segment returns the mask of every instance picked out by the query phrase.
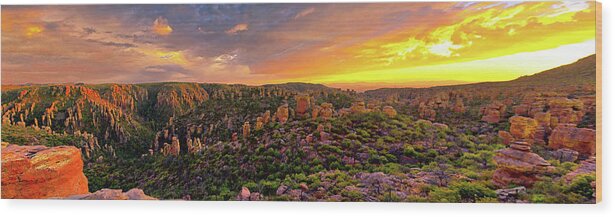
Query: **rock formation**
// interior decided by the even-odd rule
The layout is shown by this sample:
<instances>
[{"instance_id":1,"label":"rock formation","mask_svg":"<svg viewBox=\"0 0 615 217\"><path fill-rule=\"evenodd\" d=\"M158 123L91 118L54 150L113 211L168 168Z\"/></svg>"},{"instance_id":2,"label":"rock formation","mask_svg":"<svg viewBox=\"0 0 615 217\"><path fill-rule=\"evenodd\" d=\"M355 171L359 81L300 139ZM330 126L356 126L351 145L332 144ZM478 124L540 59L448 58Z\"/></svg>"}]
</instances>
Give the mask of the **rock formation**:
<instances>
[{"instance_id":1,"label":"rock formation","mask_svg":"<svg viewBox=\"0 0 615 217\"><path fill-rule=\"evenodd\" d=\"M300 94L295 97L296 103L296 107L295 112L296 112L298 116L302 116L306 114L310 106L310 96L308 95Z\"/></svg>"},{"instance_id":2,"label":"rock formation","mask_svg":"<svg viewBox=\"0 0 615 217\"><path fill-rule=\"evenodd\" d=\"M534 119L520 116L514 116L509 119L510 125L510 134L517 140L522 140L527 142L533 144L534 140L535 133L538 126L538 122Z\"/></svg>"},{"instance_id":3,"label":"rock formation","mask_svg":"<svg viewBox=\"0 0 615 217\"><path fill-rule=\"evenodd\" d=\"M389 117L395 117L397 115L397 111L391 106L384 106L382 111Z\"/></svg>"},{"instance_id":4,"label":"rock formation","mask_svg":"<svg viewBox=\"0 0 615 217\"><path fill-rule=\"evenodd\" d=\"M351 112L354 113L361 113L366 112L365 102L361 100L356 100L358 101L353 102L350 108Z\"/></svg>"},{"instance_id":5,"label":"rock formation","mask_svg":"<svg viewBox=\"0 0 615 217\"><path fill-rule=\"evenodd\" d=\"M322 103L320 107L321 107L321 109L319 113L319 117L320 115L324 121L325 119L325 121L329 119L334 116L333 115L334 111L333 104L329 103Z\"/></svg>"},{"instance_id":6,"label":"rock formation","mask_svg":"<svg viewBox=\"0 0 615 217\"><path fill-rule=\"evenodd\" d=\"M250 136L250 123L248 122L244 122L243 126L242 127L243 138L246 139Z\"/></svg>"},{"instance_id":7,"label":"rock formation","mask_svg":"<svg viewBox=\"0 0 615 217\"><path fill-rule=\"evenodd\" d=\"M594 155L596 146L596 131L592 129L584 128L578 128L573 124L559 124L553 131L549 138L549 147L553 149L566 148L577 151L581 154L590 155Z\"/></svg>"},{"instance_id":8,"label":"rock formation","mask_svg":"<svg viewBox=\"0 0 615 217\"><path fill-rule=\"evenodd\" d=\"M261 197L260 193L254 192L251 193L249 189L246 187L242 187L241 191L240 191L236 197L236 200L243 201L257 201L262 200L262 195Z\"/></svg>"},{"instance_id":9,"label":"rock formation","mask_svg":"<svg viewBox=\"0 0 615 217\"><path fill-rule=\"evenodd\" d=\"M88 193L88 181L83 173L83 162L81 156L81 152L78 148L69 146L61 146L50 148L43 146L27 146L9 145L2 149L2 198L10 199L11 198L32 199L56 197L64 197L72 195Z\"/></svg>"},{"instance_id":10,"label":"rock formation","mask_svg":"<svg viewBox=\"0 0 615 217\"><path fill-rule=\"evenodd\" d=\"M141 189L134 188L124 193L121 189L102 189L93 193L74 195L64 198L64 199L87 200L157 200L157 198L152 197L145 194Z\"/></svg>"},{"instance_id":11,"label":"rock formation","mask_svg":"<svg viewBox=\"0 0 615 217\"><path fill-rule=\"evenodd\" d=\"M596 171L596 161L595 157L591 157L581 162L579 167L578 167L573 171L563 176L563 177L566 182L570 182L574 180L577 176L589 174L597 172Z\"/></svg>"},{"instance_id":12,"label":"rock formation","mask_svg":"<svg viewBox=\"0 0 615 217\"><path fill-rule=\"evenodd\" d=\"M498 123L502 117L505 113L506 109L506 105L500 102L493 102L493 103L481 108L480 113L482 116L481 120L490 123Z\"/></svg>"},{"instance_id":13,"label":"rock formation","mask_svg":"<svg viewBox=\"0 0 615 217\"><path fill-rule=\"evenodd\" d=\"M277 119L279 123L283 124L287 122L289 117L289 111L288 104L285 104L279 107L278 108L275 114L275 116Z\"/></svg>"},{"instance_id":14,"label":"rock formation","mask_svg":"<svg viewBox=\"0 0 615 217\"><path fill-rule=\"evenodd\" d=\"M497 165L497 168L493 176L493 182L500 187L505 187L510 184L521 185L528 187L532 185L537 179L537 175L551 171L553 168L548 162L538 155L530 151L530 145L526 142L516 142L511 144L509 148L498 150L494 158Z\"/></svg>"}]
</instances>

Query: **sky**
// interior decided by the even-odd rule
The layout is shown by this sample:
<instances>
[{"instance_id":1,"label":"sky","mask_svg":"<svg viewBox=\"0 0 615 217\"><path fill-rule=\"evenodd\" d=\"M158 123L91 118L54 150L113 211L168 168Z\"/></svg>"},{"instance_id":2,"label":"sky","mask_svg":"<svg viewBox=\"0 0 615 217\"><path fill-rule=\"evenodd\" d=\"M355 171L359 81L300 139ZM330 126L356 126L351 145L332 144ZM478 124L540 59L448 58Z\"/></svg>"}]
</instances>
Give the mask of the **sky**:
<instances>
[{"instance_id":1,"label":"sky","mask_svg":"<svg viewBox=\"0 0 615 217\"><path fill-rule=\"evenodd\" d=\"M2 84L49 83L138 83L172 81L215 83L237 83L253 85L292 82L319 83L334 87L363 90L385 87L424 87L490 81L510 80L569 63L595 53L595 3L581 1L559 2L422 2L400 3L272 4L125 5L1 6Z\"/></svg>"}]
</instances>

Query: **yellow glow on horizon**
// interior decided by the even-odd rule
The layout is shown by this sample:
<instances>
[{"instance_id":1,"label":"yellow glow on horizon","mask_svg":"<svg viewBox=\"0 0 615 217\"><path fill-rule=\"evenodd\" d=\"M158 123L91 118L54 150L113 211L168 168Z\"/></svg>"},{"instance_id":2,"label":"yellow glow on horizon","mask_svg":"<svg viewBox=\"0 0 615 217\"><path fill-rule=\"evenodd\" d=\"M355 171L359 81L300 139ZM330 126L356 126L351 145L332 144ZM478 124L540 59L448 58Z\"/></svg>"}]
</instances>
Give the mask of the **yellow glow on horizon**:
<instances>
[{"instance_id":1,"label":"yellow glow on horizon","mask_svg":"<svg viewBox=\"0 0 615 217\"><path fill-rule=\"evenodd\" d=\"M413 83L419 81L426 82L439 83L436 81L456 81L460 83L467 83L487 81L501 81L512 80L524 75L528 75L553 68L562 65L571 63L581 58L595 53L595 40L589 40L584 42L575 44L561 46L553 49L530 52L519 53L511 55L482 60L446 64L390 69L362 71L348 74L335 74L311 80L316 83L332 84L339 83L386 83L403 84L404 82ZM431 86L427 84L424 86Z\"/></svg>"},{"instance_id":2,"label":"yellow glow on horizon","mask_svg":"<svg viewBox=\"0 0 615 217\"><path fill-rule=\"evenodd\" d=\"M37 35L43 32L44 28L39 26L28 26L25 31L25 35L28 37L32 37Z\"/></svg>"}]
</instances>

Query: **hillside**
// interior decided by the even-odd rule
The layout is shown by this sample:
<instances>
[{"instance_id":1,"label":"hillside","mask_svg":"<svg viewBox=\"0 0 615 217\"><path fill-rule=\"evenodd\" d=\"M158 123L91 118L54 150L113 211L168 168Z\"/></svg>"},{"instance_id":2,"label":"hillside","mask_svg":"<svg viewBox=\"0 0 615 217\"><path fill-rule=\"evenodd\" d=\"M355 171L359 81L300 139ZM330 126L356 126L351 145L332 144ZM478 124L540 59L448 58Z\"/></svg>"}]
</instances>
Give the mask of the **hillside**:
<instances>
[{"instance_id":1,"label":"hillside","mask_svg":"<svg viewBox=\"0 0 615 217\"><path fill-rule=\"evenodd\" d=\"M426 88L381 89L359 93L331 88L319 84L293 83L258 86L172 82L140 84L78 84L14 86L2 91L2 144L58 146L73 146L81 149L90 192L106 188L128 190L136 187L159 199L219 200L360 201L590 203L595 201L595 126L596 111L594 58L588 57L571 64L511 81Z\"/></svg>"}]
</instances>

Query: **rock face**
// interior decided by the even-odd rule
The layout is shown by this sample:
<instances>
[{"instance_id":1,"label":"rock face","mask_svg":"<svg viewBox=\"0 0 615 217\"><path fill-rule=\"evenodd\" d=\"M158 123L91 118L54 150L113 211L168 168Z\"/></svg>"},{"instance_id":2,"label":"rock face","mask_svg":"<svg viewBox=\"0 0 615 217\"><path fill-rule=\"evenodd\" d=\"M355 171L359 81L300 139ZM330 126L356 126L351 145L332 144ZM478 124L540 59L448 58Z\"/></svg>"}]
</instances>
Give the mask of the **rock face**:
<instances>
[{"instance_id":1,"label":"rock face","mask_svg":"<svg viewBox=\"0 0 615 217\"><path fill-rule=\"evenodd\" d=\"M152 197L145 194L141 189L134 188L126 192L122 192L122 189L102 189L93 193L77 195L70 196L64 199L88 200L157 200L157 198Z\"/></svg>"},{"instance_id":2,"label":"rock face","mask_svg":"<svg viewBox=\"0 0 615 217\"><path fill-rule=\"evenodd\" d=\"M384 106L382 110L388 117L395 117L397 115L397 111L391 106Z\"/></svg>"},{"instance_id":3,"label":"rock face","mask_svg":"<svg viewBox=\"0 0 615 217\"><path fill-rule=\"evenodd\" d=\"M71 195L88 193L88 182L83 172L83 162L81 156L81 152L77 147L63 146L50 148L43 146L27 146L9 145L2 149L2 198L11 199L34 199L56 197L65 197Z\"/></svg>"},{"instance_id":4,"label":"rock face","mask_svg":"<svg viewBox=\"0 0 615 217\"><path fill-rule=\"evenodd\" d=\"M530 151L530 145L525 142L515 142L510 147L510 148L499 150L495 156L494 159L497 165L497 168L493 176L493 183L501 187L505 187L511 184L522 185L528 187L532 185L537 180L536 176L554 169L548 162L538 155Z\"/></svg>"},{"instance_id":5,"label":"rock face","mask_svg":"<svg viewBox=\"0 0 615 217\"><path fill-rule=\"evenodd\" d=\"M578 128L573 124L559 124L553 131L549 138L549 147L553 149L566 148L577 151L581 154L590 155L594 155L596 146L596 134L595 130L586 128Z\"/></svg>"}]
</instances>

